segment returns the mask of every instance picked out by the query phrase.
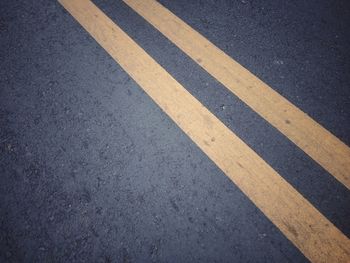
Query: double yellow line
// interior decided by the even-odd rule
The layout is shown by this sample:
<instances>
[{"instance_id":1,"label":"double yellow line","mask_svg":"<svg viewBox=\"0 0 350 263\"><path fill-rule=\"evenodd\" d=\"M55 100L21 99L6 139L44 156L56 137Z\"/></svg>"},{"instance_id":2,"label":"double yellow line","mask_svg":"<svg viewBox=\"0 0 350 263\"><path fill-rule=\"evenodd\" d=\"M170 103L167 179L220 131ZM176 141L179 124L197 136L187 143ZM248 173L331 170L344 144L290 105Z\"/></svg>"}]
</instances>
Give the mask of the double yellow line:
<instances>
[{"instance_id":1,"label":"double yellow line","mask_svg":"<svg viewBox=\"0 0 350 263\"><path fill-rule=\"evenodd\" d=\"M292 141L300 148L349 189L350 189L350 148L325 129L303 112L263 82L201 35L172 13L157 2L153 0L122 0L127 4L202 67L250 107Z\"/></svg>"},{"instance_id":2,"label":"double yellow line","mask_svg":"<svg viewBox=\"0 0 350 263\"><path fill-rule=\"evenodd\" d=\"M59 0L66 9L164 111L251 200L284 234L307 257L314 262L350 262L350 240L328 220L261 158L196 99L110 19L89 0ZM348 147L293 105L269 87L162 6L153 0L123 0L217 79L313 158L345 185L349 188L349 172L350 152Z\"/></svg>"}]
</instances>

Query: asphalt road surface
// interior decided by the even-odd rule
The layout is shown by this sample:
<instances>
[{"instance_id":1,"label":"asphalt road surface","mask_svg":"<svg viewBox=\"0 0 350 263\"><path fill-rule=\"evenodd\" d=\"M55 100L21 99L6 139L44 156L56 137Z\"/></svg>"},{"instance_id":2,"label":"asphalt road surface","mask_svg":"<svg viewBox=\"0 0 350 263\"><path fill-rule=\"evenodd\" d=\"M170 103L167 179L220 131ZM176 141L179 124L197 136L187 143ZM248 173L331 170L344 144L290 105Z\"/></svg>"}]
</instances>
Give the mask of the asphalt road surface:
<instances>
[{"instance_id":1,"label":"asphalt road surface","mask_svg":"<svg viewBox=\"0 0 350 263\"><path fill-rule=\"evenodd\" d=\"M0 1L0 262L308 262L308 258L217 166L168 116L57 1L43 0L4 1ZM350 145L350 4L346 1L322 1L192 0L162 0L158 1L235 60L248 69L346 144ZM211 112L250 147L346 236L350 237L350 193L348 188L225 87L121 0L93 0L95 4Z\"/></svg>"}]
</instances>

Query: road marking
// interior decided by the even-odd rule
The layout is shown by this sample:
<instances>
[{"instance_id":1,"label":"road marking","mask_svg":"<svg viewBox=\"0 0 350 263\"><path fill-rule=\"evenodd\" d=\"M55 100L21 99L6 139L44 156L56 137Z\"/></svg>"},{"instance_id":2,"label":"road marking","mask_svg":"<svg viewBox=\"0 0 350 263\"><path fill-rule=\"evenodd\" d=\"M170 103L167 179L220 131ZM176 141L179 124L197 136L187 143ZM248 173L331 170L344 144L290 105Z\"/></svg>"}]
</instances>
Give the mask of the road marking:
<instances>
[{"instance_id":1,"label":"road marking","mask_svg":"<svg viewBox=\"0 0 350 263\"><path fill-rule=\"evenodd\" d=\"M158 105L207 155L294 244L311 260L315 262L350 262L350 240L317 210L262 159L196 99L110 19L89 0L59 0L66 9L140 86Z\"/></svg>"},{"instance_id":2,"label":"road marking","mask_svg":"<svg viewBox=\"0 0 350 263\"><path fill-rule=\"evenodd\" d=\"M230 57L208 40L160 4L154 0L122 0L190 57L194 60L204 69L255 111L294 143L349 189L350 189L350 148L307 115L275 91Z\"/></svg>"}]
</instances>

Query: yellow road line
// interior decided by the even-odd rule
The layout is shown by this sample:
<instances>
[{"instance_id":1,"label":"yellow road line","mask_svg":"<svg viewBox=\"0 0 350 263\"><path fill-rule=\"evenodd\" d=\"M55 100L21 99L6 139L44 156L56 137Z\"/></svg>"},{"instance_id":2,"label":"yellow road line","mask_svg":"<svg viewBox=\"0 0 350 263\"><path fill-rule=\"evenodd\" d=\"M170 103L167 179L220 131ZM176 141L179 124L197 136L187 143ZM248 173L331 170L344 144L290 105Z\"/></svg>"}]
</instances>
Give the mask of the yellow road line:
<instances>
[{"instance_id":1,"label":"yellow road line","mask_svg":"<svg viewBox=\"0 0 350 263\"><path fill-rule=\"evenodd\" d=\"M196 99L111 20L89 0L59 0L66 9L139 85L210 158L254 203L309 259L315 262L350 262L350 240L329 221L305 199L275 171Z\"/></svg>"},{"instance_id":2,"label":"yellow road line","mask_svg":"<svg viewBox=\"0 0 350 263\"><path fill-rule=\"evenodd\" d=\"M160 4L154 0L122 0L127 4L184 52L221 83L261 116L287 137L337 179L350 190L350 148L328 131L291 103L218 48L213 44Z\"/></svg>"}]
</instances>

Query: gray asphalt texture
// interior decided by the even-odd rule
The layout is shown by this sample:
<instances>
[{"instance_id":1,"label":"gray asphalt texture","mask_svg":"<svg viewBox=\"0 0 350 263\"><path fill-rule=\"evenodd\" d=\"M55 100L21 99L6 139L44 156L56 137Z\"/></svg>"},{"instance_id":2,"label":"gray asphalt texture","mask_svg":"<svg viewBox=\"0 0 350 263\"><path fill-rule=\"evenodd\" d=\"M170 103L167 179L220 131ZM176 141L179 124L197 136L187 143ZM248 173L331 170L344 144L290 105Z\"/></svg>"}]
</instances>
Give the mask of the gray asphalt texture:
<instances>
[{"instance_id":1,"label":"gray asphalt texture","mask_svg":"<svg viewBox=\"0 0 350 263\"><path fill-rule=\"evenodd\" d=\"M4 1L0 2L0 262L308 262L302 254L196 146L136 84L120 67L56 1L38 0ZM350 145L350 5L348 1L322 1L192 0L162 0L160 2L346 143ZM120 0L96 0L95 3L197 98L248 144L346 235L350 237L350 192L322 168L203 70Z\"/></svg>"}]
</instances>

